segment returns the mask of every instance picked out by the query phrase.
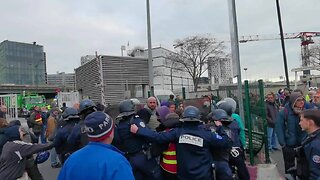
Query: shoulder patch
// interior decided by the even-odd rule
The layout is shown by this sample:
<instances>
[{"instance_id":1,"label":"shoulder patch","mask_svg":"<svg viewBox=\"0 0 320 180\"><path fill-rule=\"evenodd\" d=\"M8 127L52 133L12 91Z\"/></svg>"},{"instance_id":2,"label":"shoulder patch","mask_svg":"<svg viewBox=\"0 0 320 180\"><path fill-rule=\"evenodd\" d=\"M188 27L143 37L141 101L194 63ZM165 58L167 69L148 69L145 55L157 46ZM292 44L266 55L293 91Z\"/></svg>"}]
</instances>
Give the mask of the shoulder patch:
<instances>
[{"instance_id":1,"label":"shoulder patch","mask_svg":"<svg viewBox=\"0 0 320 180\"><path fill-rule=\"evenodd\" d=\"M203 147L203 138L199 137L186 134L184 134L180 136L179 139L179 143L189 144L201 147Z\"/></svg>"},{"instance_id":2,"label":"shoulder patch","mask_svg":"<svg viewBox=\"0 0 320 180\"><path fill-rule=\"evenodd\" d=\"M319 164L320 164L320 156L318 155L314 155L312 158L313 162Z\"/></svg>"},{"instance_id":3,"label":"shoulder patch","mask_svg":"<svg viewBox=\"0 0 320 180\"><path fill-rule=\"evenodd\" d=\"M218 134L215 134L216 138L220 140L223 138Z\"/></svg>"},{"instance_id":4,"label":"shoulder patch","mask_svg":"<svg viewBox=\"0 0 320 180\"><path fill-rule=\"evenodd\" d=\"M140 122L139 125L144 128L146 127L145 123L144 122Z\"/></svg>"}]
</instances>

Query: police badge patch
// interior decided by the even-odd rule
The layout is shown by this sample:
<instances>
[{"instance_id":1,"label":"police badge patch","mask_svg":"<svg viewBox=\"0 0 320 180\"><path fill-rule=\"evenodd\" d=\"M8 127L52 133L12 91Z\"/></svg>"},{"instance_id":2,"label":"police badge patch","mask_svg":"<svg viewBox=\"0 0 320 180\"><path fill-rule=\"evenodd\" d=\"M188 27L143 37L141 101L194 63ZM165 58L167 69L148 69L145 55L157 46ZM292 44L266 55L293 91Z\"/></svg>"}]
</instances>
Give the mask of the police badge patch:
<instances>
[{"instance_id":1,"label":"police badge patch","mask_svg":"<svg viewBox=\"0 0 320 180\"><path fill-rule=\"evenodd\" d=\"M144 123L145 122L140 122L139 125L144 128L146 127Z\"/></svg>"},{"instance_id":2,"label":"police badge patch","mask_svg":"<svg viewBox=\"0 0 320 180\"><path fill-rule=\"evenodd\" d=\"M318 155L314 155L312 158L313 162L317 163L318 165L320 162L320 156Z\"/></svg>"}]
</instances>

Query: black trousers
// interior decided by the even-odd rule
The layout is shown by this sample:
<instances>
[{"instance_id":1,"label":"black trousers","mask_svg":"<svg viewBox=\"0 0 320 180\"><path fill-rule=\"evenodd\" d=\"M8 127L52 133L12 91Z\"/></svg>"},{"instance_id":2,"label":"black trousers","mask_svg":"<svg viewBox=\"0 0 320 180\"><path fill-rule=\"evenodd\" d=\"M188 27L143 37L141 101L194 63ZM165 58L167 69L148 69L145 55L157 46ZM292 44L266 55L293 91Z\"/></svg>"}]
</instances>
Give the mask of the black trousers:
<instances>
[{"instance_id":1,"label":"black trousers","mask_svg":"<svg viewBox=\"0 0 320 180\"><path fill-rule=\"evenodd\" d=\"M287 170L293 167L295 167L295 153L296 155L294 148L296 147L294 146L286 146L282 148L284 162L285 168L285 173L289 174L288 173Z\"/></svg>"},{"instance_id":2,"label":"black trousers","mask_svg":"<svg viewBox=\"0 0 320 180\"><path fill-rule=\"evenodd\" d=\"M245 160L244 151L240 151L240 153L238 157L234 157L230 156L229 159L229 164L232 166L236 166L237 168L237 172L239 179L244 180L250 180L250 177L249 172L245 163Z\"/></svg>"}]
</instances>

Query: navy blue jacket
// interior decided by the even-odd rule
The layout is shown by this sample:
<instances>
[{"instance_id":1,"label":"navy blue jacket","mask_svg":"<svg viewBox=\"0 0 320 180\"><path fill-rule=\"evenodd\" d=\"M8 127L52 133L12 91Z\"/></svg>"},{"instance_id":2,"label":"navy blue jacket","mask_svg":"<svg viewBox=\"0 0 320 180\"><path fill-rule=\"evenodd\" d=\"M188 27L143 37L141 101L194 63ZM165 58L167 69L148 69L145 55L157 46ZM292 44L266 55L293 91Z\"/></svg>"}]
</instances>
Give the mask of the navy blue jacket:
<instances>
[{"instance_id":1,"label":"navy blue jacket","mask_svg":"<svg viewBox=\"0 0 320 180\"><path fill-rule=\"evenodd\" d=\"M136 124L136 125L141 127L141 125L145 127L145 125L143 121L136 115L132 115L128 117L125 117L119 121L118 125L116 126L115 133L117 137L116 138L117 142L115 143L118 145L120 144L124 147L120 149L122 150L128 155L137 153L141 151L144 145L148 144L148 143L147 139L141 136L138 136L130 132L131 123L132 124Z\"/></svg>"},{"instance_id":2,"label":"navy blue jacket","mask_svg":"<svg viewBox=\"0 0 320 180\"><path fill-rule=\"evenodd\" d=\"M306 135L306 133L302 131L301 126L300 128L299 122L300 120L299 115L295 114L290 106L292 105L289 103L287 104L286 104L284 109L279 112L277 116L275 128L279 143L282 146L286 145L289 146L297 146L301 145L302 138L303 139Z\"/></svg>"},{"instance_id":3,"label":"navy blue jacket","mask_svg":"<svg viewBox=\"0 0 320 180\"><path fill-rule=\"evenodd\" d=\"M317 131L309 135L307 135L309 136L305 139L312 138L312 140L304 145L304 151L308 162L309 174L309 180L319 180L320 178L320 130L317 130Z\"/></svg>"},{"instance_id":4,"label":"navy blue jacket","mask_svg":"<svg viewBox=\"0 0 320 180\"><path fill-rule=\"evenodd\" d=\"M167 132L163 132L157 133L146 128L140 126L137 134L148 137L153 141L160 143L164 143L173 142L176 144L177 160L177 175L179 179L192 179L196 180L205 179L212 179L212 155L213 149L226 149L232 147L232 142L224 132L222 127L217 128L217 134L214 133L199 126L201 124L198 122L186 122L179 128L174 128Z\"/></svg>"},{"instance_id":5,"label":"navy blue jacket","mask_svg":"<svg viewBox=\"0 0 320 180\"><path fill-rule=\"evenodd\" d=\"M66 121L66 122L62 127L58 127L56 135L53 142L54 142L55 147L57 154L63 154L70 153L76 148L73 148L73 144L68 143L68 138L71 133L74 126L76 125L77 121Z\"/></svg>"}]
</instances>

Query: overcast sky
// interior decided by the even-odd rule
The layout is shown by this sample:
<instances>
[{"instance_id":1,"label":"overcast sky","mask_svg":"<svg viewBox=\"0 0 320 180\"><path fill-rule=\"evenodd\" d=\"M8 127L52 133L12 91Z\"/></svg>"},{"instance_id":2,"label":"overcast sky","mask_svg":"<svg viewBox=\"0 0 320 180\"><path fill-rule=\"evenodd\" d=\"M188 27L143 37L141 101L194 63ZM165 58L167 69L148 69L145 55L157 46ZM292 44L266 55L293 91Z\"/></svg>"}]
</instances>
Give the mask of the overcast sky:
<instances>
[{"instance_id":1,"label":"overcast sky","mask_svg":"<svg viewBox=\"0 0 320 180\"><path fill-rule=\"evenodd\" d=\"M95 53L109 55L121 55L120 46L129 43L131 48L135 46L147 47L146 18L146 0L55 0L36 1L24 0L1 0L0 5L0 41L7 40L32 43L34 41L43 46L47 56L47 67L49 74L58 71L73 72L73 69L80 65L80 57L86 55ZM161 45L171 50L174 40L193 35L209 33L221 40L229 40L228 0L150 0L152 35L152 45L157 46ZM268 79L277 78L284 75L280 40L272 40L270 41L260 41L240 44L240 57L242 69L248 67L247 77L251 79L263 78ZM239 35L263 35L268 34L275 35L279 34L275 0L238 0L237 5L237 15ZM284 32L291 33L309 31L320 31L320 24L318 20L320 9L320 0L280 0ZM286 47L289 70L300 65L300 39L286 41ZM242 72L243 78L247 76Z\"/></svg>"}]
</instances>

